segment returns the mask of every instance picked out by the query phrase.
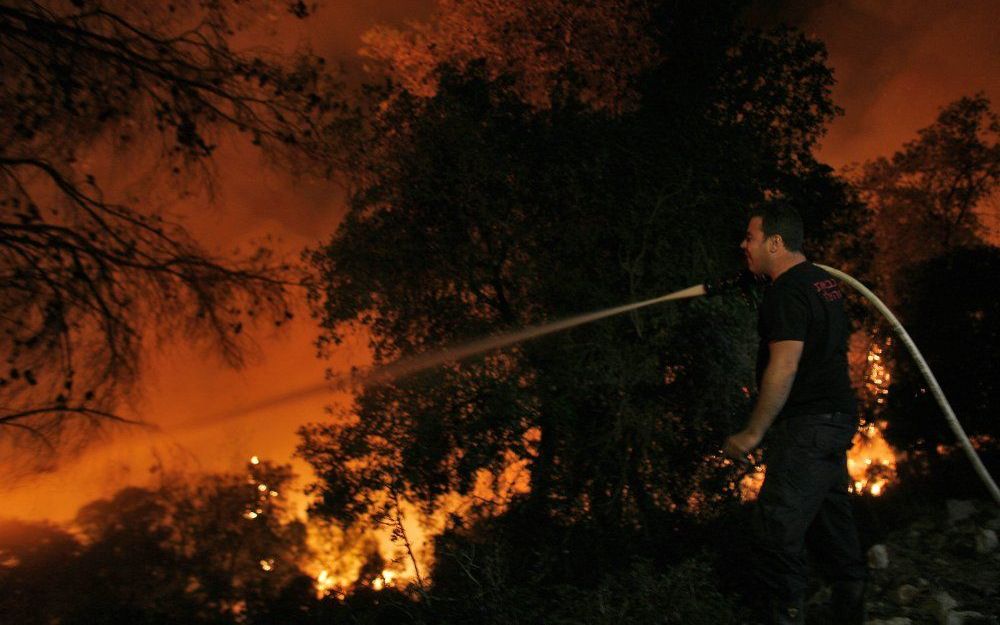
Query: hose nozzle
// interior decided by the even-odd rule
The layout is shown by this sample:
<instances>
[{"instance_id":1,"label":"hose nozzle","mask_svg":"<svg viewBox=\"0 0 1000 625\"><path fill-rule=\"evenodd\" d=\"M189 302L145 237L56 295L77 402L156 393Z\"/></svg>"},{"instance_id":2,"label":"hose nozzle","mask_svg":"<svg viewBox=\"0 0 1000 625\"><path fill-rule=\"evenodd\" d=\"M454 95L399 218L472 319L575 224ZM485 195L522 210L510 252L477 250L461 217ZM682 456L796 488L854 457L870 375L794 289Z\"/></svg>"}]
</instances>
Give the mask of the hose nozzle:
<instances>
[{"instance_id":1,"label":"hose nozzle","mask_svg":"<svg viewBox=\"0 0 1000 625\"><path fill-rule=\"evenodd\" d=\"M709 279L704 282L705 293L709 297L732 291L738 290L748 304L754 304L756 291L767 283L767 278L753 273L745 269L727 276Z\"/></svg>"}]
</instances>

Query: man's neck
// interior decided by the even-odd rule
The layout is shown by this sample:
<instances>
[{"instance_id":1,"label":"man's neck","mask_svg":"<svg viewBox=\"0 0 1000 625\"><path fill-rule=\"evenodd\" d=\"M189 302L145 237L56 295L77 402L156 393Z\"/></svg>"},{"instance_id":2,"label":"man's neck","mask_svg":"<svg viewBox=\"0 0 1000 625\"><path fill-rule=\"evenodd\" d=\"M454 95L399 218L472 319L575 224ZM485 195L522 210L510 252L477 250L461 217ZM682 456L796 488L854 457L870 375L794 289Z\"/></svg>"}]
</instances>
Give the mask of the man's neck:
<instances>
[{"instance_id":1,"label":"man's neck","mask_svg":"<svg viewBox=\"0 0 1000 625\"><path fill-rule=\"evenodd\" d=\"M776 262L774 266L769 273L772 283L781 275L791 268L806 261L806 257L800 252L796 252L789 254Z\"/></svg>"}]
</instances>

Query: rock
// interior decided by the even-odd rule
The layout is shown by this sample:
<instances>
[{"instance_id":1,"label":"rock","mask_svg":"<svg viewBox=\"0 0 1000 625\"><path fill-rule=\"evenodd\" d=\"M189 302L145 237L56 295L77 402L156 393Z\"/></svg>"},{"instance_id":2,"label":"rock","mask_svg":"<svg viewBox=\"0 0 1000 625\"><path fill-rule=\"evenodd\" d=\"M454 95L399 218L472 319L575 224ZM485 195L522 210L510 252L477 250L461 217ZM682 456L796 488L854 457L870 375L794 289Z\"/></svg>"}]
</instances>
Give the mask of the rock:
<instances>
[{"instance_id":1,"label":"rock","mask_svg":"<svg viewBox=\"0 0 1000 625\"><path fill-rule=\"evenodd\" d=\"M991 619L982 613L974 611L963 611L959 612L952 612L961 620L957 621L962 625L972 625L982 623L987 623L991 622Z\"/></svg>"},{"instance_id":2,"label":"rock","mask_svg":"<svg viewBox=\"0 0 1000 625\"><path fill-rule=\"evenodd\" d=\"M876 544L869 549L867 555L869 567L873 569L884 569L888 567L889 559L888 550L884 544Z\"/></svg>"},{"instance_id":3,"label":"rock","mask_svg":"<svg viewBox=\"0 0 1000 625\"><path fill-rule=\"evenodd\" d=\"M911 619L904 617L892 617L885 619L877 619L866 621L866 625L912 625Z\"/></svg>"},{"instance_id":4,"label":"rock","mask_svg":"<svg viewBox=\"0 0 1000 625\"><path fill-rule=\"evenodd\" d=\"M985 526L987 529L991 529L995 531L1000 531L1000 516L998 516L993 518L986 521Z\"/></svg>"},{"instance_id":5,"label":"rock","mask_svg":"<svg viewBox=\"0 0 1000 625\"><path fill-rule=\"evenodd\" d=\"M810 605L822 605L828 603L832 595L832 588L829 586L824 586L815 593L808 599L807 604Z\"/></svg>"},{"instance_id":6,"label":"rock","mask_svg":"<svg viewBox=\"0 0 1000 625\"><path fill-rule=\"evenodd\" d=\"M929 606L930 610L941 625L960 625L960 621L955 621L956 617L953 609L958 606L958 602L946 592L940 591L932 595Z\"/></svg>"},{"instance_id":7,"label":"rock","mask_svg":"<svg viewBox=\"0 0 1000 625\"><path fill-rule=\"evenodd\" d=\"M977 532L975 538L975 544L976 552L980 554L986 554L991 552L998 547L998 537L996 532L991 529L984 529Z\"/></svg>"},{"instance_id":8,"label":"rock","mask_svg":"<svg viewBox=\"0 0 1000 625\"><path fill-rule=\"evenodd\" d=\"M909 584L903 584L897 588L894 594L894 599L899 606L906 606L912 604L915 598L919 595L920 591L917 587Z\"/></svg>"},{"instance_id":9,"label":"rock","mask_svg":"<svg viewBox=\"0 0 1000 625\"><path fill-rule=\"evenodd\" d=\"M948 517L948 522L954 524L966 520L975 514L977 510L974 502L966 500L947 500L946 504Z\"/></svg>"}]
</instances>

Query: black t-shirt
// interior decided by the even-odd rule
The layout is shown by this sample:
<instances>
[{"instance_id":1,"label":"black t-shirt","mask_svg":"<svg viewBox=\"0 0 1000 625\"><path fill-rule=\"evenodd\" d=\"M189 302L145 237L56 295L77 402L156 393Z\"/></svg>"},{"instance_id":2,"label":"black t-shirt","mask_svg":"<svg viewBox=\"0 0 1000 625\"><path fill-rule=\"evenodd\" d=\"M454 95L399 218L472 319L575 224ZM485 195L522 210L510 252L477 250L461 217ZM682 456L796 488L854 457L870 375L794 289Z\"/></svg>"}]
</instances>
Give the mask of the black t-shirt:
<instances>
[{"instance_id":1,"label":"black t-shirt","mask_svg":"<svg viewBox=\"0 0 1000 625\"><path fill-rule=\"evenodd\" d=\"M850 383L847 364L847 346L850 329L843 303L843 294L836 280L823 270L808 262L802 262L785 271L766 289L760 309L758 332L761 338L757 361L757 381L759 385L769 358L769 341L796 340L804 342L803 351L791 391L778 419L801 415L837 412L856 413L855 396Z\"/></svg>"}]
</instances>

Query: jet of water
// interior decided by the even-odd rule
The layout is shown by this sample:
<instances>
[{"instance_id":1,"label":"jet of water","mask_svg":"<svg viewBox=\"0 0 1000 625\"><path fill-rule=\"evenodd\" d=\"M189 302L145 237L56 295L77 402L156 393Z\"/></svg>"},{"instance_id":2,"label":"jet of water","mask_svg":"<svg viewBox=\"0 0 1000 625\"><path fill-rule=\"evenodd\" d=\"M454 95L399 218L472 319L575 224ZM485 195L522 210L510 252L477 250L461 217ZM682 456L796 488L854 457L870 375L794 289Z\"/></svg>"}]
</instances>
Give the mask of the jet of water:
<instances>
[{"instance_id":1,"label":"jet of water","mask_svg":"<svg viewBox=\"0 0 1000 625\"><path fill-rule=\"evenodd\" d=\"M425 354L399 360L389 364L341 375L322 383L309 385L280 394L258 402L184 424L180 427L189 427L196 424L210 425L313 396L338 391L379 384L403 378L446 363L460 361L469 357L606 318L665 302L702 296L706 294L705 286L701 284L655 298L578 315L563 319L486 337Z\"/></svg>"}]
</instances>

